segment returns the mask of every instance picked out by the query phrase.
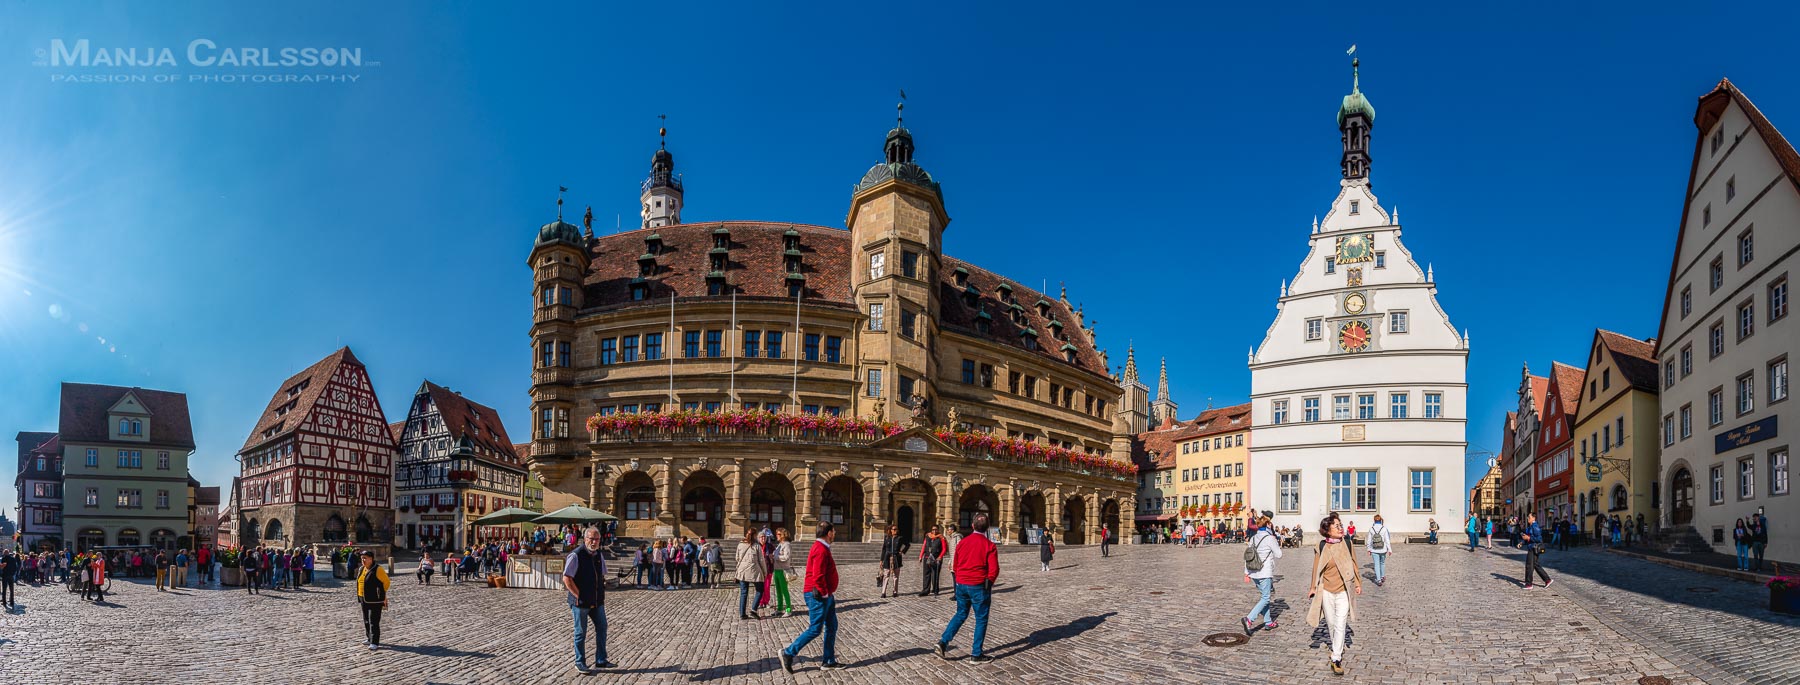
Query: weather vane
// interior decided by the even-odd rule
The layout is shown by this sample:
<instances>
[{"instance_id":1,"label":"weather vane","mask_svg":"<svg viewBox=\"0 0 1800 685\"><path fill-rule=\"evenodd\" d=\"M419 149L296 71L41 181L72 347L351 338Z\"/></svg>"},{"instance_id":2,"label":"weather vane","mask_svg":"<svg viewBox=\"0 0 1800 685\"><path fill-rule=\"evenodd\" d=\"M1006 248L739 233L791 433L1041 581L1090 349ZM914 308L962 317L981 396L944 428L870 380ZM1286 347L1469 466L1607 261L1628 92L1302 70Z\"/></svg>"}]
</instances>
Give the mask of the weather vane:
<instances>
[{"instance_id":1,"label":"weather vane","mask_svg":"<svg viewBox=\"0 0 1800 685\"><path fill-rule=\"evenodd\" d=\"M562 210L564 201L563 196L569 189L565 186L559 186L559 194L557 200L557 217L558 221L561 221L563 217Z\"/></svg>"},{"instance_id":2,"label":"weather vane","mask_svg":"<svg viewBox=\"0 0 1800 685\"><path fill-rule=\"evenodd\" d=\"M667 132L666 127L666 114L658 114L659 124L659 137L662 139L659 147L662 149L666 149L666 136Z\"/></svg>"},{"instance_id":3,"label":"weather vane","mask_svg":"<svg viewBox=\"0 0 1800 685\"><path fill-rule=\"evenodd\" d=\"M904 100L907 98L903 88L899 90L900 101L897 105L897 128L901 128L903 123L903 118Z\"/></svg>"}]
</instances>

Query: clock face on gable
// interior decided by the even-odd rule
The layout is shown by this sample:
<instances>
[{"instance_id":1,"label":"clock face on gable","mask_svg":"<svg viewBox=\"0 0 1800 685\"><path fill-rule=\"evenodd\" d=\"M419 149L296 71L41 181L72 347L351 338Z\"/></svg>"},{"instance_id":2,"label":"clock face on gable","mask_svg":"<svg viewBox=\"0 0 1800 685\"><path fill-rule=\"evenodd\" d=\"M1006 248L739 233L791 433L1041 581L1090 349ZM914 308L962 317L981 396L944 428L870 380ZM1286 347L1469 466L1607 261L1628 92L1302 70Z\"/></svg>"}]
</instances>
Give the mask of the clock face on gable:
<instances>
[{"instance_id":1,"label":"clock face on gable","mask_svg":"<svg viewBox=\"0 0 1800 685\"><path fill-rule=\"evenodd\" d=\"M1373 260L1373 233L1364 233L1337 237L1335 261L1338 265L1364 262Z\"/></svg>"},{"instance_id":2,"label":"clock face on gable","mask_svg":"<svg viewBox=\"0 0 1800 685\"><path fill-rule=\"evenodd\" d=\"M1343 301L1343 307L1345 312L1353 315L1360 314L1365 310L1367 303L1365 295L1359 292L1347 294Z\"/></svg>"},{"instance_id":3,"label":"clock face on gable","mask_svg":"<svg viewBox=\"0 0 1800 685\"><path fill-rule=\"evenodd\" d=\"M1341 324L1338 333L1340 348L1347 352L1360 352L1368 349L1371 342L1371 333L1369 325L1362 321L1351 321Z\"/></svg>"}]
</instances>

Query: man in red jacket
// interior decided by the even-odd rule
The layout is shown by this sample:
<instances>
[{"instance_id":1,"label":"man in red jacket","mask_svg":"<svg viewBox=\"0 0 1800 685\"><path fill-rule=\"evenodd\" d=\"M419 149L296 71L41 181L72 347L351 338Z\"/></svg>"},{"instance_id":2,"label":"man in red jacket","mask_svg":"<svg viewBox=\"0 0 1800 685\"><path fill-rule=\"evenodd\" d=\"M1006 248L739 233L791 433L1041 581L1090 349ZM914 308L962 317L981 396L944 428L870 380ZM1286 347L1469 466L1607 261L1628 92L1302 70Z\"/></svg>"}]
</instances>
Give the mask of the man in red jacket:
<instances>
[{"instance_id":1,"label":"man in red jacket","mask_svg":"<svg viewBox=\"0 0 1800 685\"><path fill-rule=\"evenodd\" d=\"M987 663L993 659L982 652L989 613L992 586L999 572L997 549L987 536L989 521L986 514L977 514L972 521L973 534L966 537L959 543L954 554L953 577L955 584L954 593L957 604L957 612L947 626L935 650L939 658L946 658L950 641L954 638L973 609L975 616L975 624L970 663Z\"/></svg>"},{"instance_id":2,"label":"man in red jacket","mask_svg":"<svg viewBox=\"0 0 1800 685\"><path fill-rule=\"evenodd\" d=\"M829 522L821 522L817 529L815 542L808 554L803 589L810 621L808 627L785 649L779 653L783 670L791 675L794 671L793 662L800 650L823 632L823 649L821 669L834 670L844 667L835 660L835 643L837 624L835 592L838 586L838 574L830 548L835 536L834 526Z\"/></svg>"}]
</instances>

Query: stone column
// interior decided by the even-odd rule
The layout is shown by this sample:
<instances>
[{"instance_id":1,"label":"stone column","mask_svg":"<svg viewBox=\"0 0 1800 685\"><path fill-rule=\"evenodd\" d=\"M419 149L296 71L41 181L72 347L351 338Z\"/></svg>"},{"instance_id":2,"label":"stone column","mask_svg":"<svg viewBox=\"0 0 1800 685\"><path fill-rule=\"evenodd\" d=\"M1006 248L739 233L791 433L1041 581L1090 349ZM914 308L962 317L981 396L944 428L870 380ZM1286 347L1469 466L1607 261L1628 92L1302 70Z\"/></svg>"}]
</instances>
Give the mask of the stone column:
<instances>
[{"instance_id":1,"label":"stone column","mask_svg":"<svg viewBox=\"0 0 1800 685\"><path fill-rule=\"evenodd\" d=\"M999 533L994 541L998 545L1005 545L1014 542L1018 539L1017 505L1018 489L1015 481L1009 479L1006 485L995 488L999 501L999 511L995 513L999 520L994 522Z\"/></svg>"},{"instance_id":2,"label":"stone column","mask_svg":"<svg viewBox=\"0 0 1800 685\"><path fill-rule=\"evenodd\" d=\"M1120 544L1133 544L1136 538L1135 531L1135 518L1138 505L1137 499L1134 496L1120 499L1120 519L1118 535ZM1132 527L1132 533L1128 533L1124 530L1128 524Z\"/></svg>"},{"instance_id":3,"label":"stone column","mask_svg":"<svg viewBox=\"0 0 1800 685\"><path fill-rule=\"evenodd\" d=\"M865 490L865 503L864 540L870 542L881 542L885 540L885 534L888 518L888 504L882 496L882 464L872 464L870 468L859 481Z\"/></svg>"},{"instance_id":4,"label":"stone column","mask_svg":"<svg viewBox=\"0 0 1800 685\"><path fill-rule=\"evenodd\" d=\"M733 459L732 464L724 468L725 472L722 476L726 489L725 500L727 535L742 538L748 524L748 501L745 490L748 485L745 481L743 458Z\"/></svg>"},{"instance_id":5,"label":"stone column","mask_svg":"<svg viewBox=\"0 0 1800 685\"><path fill-rule=\"evenodd\" d=\"M819 503L820 497L816 495L815 461L809 460L804 462L804 466L799 478L800 485L796 497L796 529L794 533L794 541L809 541L815 539L815 533L819 520Z\"/></svg>"},{"instance_id":6,"label":"stone column","mask_svg":"<svg viewBox=\"0 0 1800 685\"><path fill-rule=\"evenodd\" d=\"M1099 545L1100 518L1101 504L1100 495L1097 491L1085 500L1087 514L1084 524L1084 539L1087 545Z\"/></svg>"},{"instance_id":7,"label":"stone column","mask_svg":"<svg viewBox=\"0 0 1800 685\"><path fill-rule=\"evenodd\" d=\"M655 534L659 537L665 537L676 534L679 514L679 484L672 458L664 458L661 464L654 467L653 479L656 493L656 518L659 525Z\"/></svg>"},{"instance_id":8,"label":"stone column","mask_svg":"<svg viewBox=\"0 0 1800 685\"><path fill-rule=\"evenodd\" d=\"M1061 544L1064 540L1061 514L1064 503L1059 486L1043 491L1045 502L1045 508L1044 515L1045 519L1044 528L1047 534L1053 535L1053 541L1057 544Z\"/></svg>"},{"instance_id":9,"label":"stone column","mask_svg":"<svg viewBox=\"0 0 1800 685\"><path fill-rule=\"evenodd\" d=\"M588 506L599 511L607 511L606 505L602 500L602 489L601 484L605 472L598 456L594 455L589 458L590 476Z\"/></svg>"},{"instance_id":10,"label":"stone column","mask_svg":"<svg viewBox=\"0 0 1800 685\"><path fill-rule=\"evenodd\" d=\"M939 524L944 526L947 532L954 526L959 524L957 513L958 498L960 494L955 489L956 471L948 471L943 478L932 483L933 488L936 495L936 517Z\"/></svg>"}]
</instances>

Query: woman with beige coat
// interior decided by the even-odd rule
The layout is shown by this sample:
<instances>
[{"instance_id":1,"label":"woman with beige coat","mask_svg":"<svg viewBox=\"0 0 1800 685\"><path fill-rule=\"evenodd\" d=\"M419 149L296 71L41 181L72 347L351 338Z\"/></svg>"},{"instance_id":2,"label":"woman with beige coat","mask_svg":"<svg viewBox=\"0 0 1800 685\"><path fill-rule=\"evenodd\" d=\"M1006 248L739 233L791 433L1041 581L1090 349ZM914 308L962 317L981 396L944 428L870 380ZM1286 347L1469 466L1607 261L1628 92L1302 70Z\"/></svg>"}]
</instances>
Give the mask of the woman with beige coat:
<instances>
[{"instance_id":1,"label":"woman with beige coat","mask_svg":"<svg viewBox=\"0 0 1800 685\"><path fill-rule=\"evenodd\" d=\"M1333 513L1322 519L1319 529L1322 540L1311 572L1308 597L1313 599L1308 608L1305 626L1316 626L1322 614L1328 623L1331 642L1330 667L1334 674L1343 675L1342 655L1348 622L1355 619L1353 603L1348 589L1353 585L1357 596L1363 592L1353 551L1345 538L1345 530L1337 515Z\"/></svg>"}]
</instances>

